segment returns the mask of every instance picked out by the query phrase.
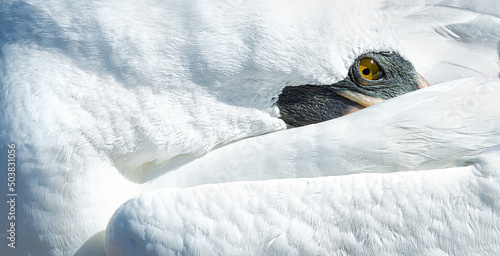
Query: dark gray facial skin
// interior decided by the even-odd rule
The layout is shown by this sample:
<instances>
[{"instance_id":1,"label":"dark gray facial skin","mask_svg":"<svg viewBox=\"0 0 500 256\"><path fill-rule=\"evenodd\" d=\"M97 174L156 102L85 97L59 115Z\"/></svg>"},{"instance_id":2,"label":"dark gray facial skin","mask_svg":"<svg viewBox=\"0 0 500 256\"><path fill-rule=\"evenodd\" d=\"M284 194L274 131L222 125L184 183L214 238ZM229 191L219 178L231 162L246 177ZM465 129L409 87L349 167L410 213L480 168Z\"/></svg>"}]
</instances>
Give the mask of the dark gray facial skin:
<instances>
[{"instance_id":1,"label":"dark gray facial skin","mask_svg":"<svg viewBox=\"0 0 500 256\"><path fill-rule=\"evenodd\" d=\"M280 110L281 119L286 123L289 128L297 127L316 123L337 118L365 107L340 95L347 93L355 93L364 95L378 99L389 99L419 89L419 76L411 63L396 53L386 52L380 52L376 53L367 53L358 57L350 68L347 77L343 80L331 85L312 85L290 86L284 88L277 101L277 105ZM380 77L376 80L369 80L364 78L361 74L359 68L360 61L366 58L371 58L377 63L381 73Z\"/></svg>"}]
</instances>

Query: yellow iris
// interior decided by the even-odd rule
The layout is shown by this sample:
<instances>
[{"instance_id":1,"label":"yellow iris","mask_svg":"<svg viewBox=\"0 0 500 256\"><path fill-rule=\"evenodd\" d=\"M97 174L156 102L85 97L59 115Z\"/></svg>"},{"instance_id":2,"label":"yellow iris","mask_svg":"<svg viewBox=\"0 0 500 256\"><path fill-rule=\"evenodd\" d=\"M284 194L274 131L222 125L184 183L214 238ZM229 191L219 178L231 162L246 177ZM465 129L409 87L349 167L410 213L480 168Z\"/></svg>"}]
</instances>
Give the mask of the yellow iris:
<instances>
[{"instance_id":1,"label":"yellow iris","mask_svg":"<svg viewBox=\"0 0 500 256\"><path fill-rule=\"evenodd\" d=\"M378 65L373 59L369 58L365 58L360 61L359 66L359 71L363 78L364 78L368 80L377 80L381 77L381 73Z\"/></svg>"}]
</instances>

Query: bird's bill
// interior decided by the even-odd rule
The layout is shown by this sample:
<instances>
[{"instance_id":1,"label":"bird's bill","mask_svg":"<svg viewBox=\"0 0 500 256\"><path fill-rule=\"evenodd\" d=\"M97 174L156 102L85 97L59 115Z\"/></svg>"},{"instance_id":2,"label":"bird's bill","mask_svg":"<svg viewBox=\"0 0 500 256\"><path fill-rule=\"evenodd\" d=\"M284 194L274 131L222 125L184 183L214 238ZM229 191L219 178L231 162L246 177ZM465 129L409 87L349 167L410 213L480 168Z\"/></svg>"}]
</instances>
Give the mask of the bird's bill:
<instances>
[{"instance_id":1,"label":"bird's bill","mask_svg":"<svg viewBox=\"0 0 500 256\"><path fill-rule=\"evenodd\" d=\"M361 93L355 92L349 90L345 90L343 91L337 91L336 93L350 100L359 104L364 107L368 107L378 103L382 103L385 99L368 96ZM418 73L417 72L418 78L417 85L419 89L422 89L431 86L431 85L423 76ZM355 110L356 111L360 109Z\"/></svg>"},{"instance_id":2,"label":"bird's bill","mask_svg":"<svg viewBox=\"0 0 500 256\"><path fill-rule=\"evenodd\" d=\"M417 72L418 78L419 78L417 84L418 88L421 89L431 86L431 84L421 75Z\"/></svg>"},{"instance_id":3,"label":"bird's bill","mask_svg":"<svg viewBox=\"0 0 500 256\"><path fill-rule=\"evenodd\" d=\"M377 98L365 95L361 93L346 90L346 91L337 92L337 94L338 94L346 98L363 106L364 107L368 107L373 105L384 101L383 99L379 98Z\"/></svg>"}]
</instances>

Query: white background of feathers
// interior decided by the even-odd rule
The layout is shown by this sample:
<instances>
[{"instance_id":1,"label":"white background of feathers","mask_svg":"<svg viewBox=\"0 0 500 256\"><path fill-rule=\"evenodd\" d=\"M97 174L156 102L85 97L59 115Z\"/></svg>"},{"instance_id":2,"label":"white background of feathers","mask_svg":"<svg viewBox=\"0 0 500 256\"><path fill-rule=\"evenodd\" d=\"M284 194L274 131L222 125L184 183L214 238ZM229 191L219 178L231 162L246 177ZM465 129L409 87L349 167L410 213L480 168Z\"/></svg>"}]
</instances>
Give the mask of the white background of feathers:
<instances>
[{"instance_id":1,"label":"white background of feathers","mask_svg":"<svg viewBox=\"0 0 500 256\"><path fill-rule=\"evenodd\" d=\"M333 221L331 210L323 208L324 225L346 228L342 234L351 234L338 250L334 243L320 250L298 243L294 251L284 245L267 252L369 253L377 251L429 253L472 252L483 254L487 248L498 251L500 246L493 238L498 237L498 167L484 168L475 161L497 164L498 151L498 110L488 105L470 109L467 99L485 102L498 94L498 82L477 80L456 83L463 91L443 87L415 93L345 118L322 124L244 140L204 155L215 147L242 139L285 129L273 104L283 86L310 83L331 83L344 77L354 58L367 51L393 50L399 52L415 63L416 69L433 83L474 76L495 79L499 74L500 7L496 1L363 1L147 1L139 4L135 1L4 1L0 3L0 27L1 139L3 152L8 142L18 145L18 248L10 251L2 238L1 254L96 254L92 250L102 251L103 232L113 212L126 200L152 188L189 186L228 181L325 176L361 172L384 172L464 166L458 169L412 173L372 174L303 180L281 180L247 184L213 185L173 193L198 194L214 187L210 199L229 191L248 193L247 187L256 187L259 200L265 202L268 187L282 196L297 193L284 201L293 209L292 198L310 201L311 189L321 185L334 196L319 202L329 204L339 199L339 211L355 216L354 202L367 208L381 203L374 195L389 190L380 213L361 211L355 220L345 217ZM384 226L369 225L368 216L381 219L393 209L389 202L417 205L399 214L386 236L407 235L410 245L399 248L390 239L377 247L371 236L364 240L351 233L358 229L383 237ZM424 123L421 139L381 157L389 141L396 141L392 130L383 129L389 121L397 129L405 118L408 124L415 126ZM454 215L449 198L461 199L463 214L469 213L469 229L459 226L462 214ZM185 201L208 205L215 201L180 195L171 199L168 195L162 203ZM435 208L434 228L423 234L416 232ZM430 127L450 128L459 119L464 128L436 135ZM415 105L405 106L404 102L422 102L421 97L434 105L419 113ZM217 246L180 248L193 250L210 248L222 252L231 246L222 243ZM450 118L430 115L434 107L451 113ZM453 226L463 231L463 247L458 246ZM456 95L454 105L466 107L454 109L445 101L450 93ZM486 88L475 95L467 87L468 83ZM256 252L262 251L250 243L240 247ZM350 128L352 123L363 123L360 133ZM324 184L348 184L344 191ZM132 251L133 243L113 249ZM190 239L195 246L207 234ZM7 204L1 204L1 215L7 216ZM372 136L371 124L383 137ZM291 188L304 187L305 196ZM443 104L432 102L428 97L443 100ZM462 141L452 136L461 130ZM268 236L274 232L252 230ZM404 150L422 150L413 155ZM147 194L137 200L152 200ZM258 209L273 209L269 207L253 205ZM426 152L430 144L437 150ZM2 226L6 226L6 218L0 218ZM408 226L397 231L403 221ZM285 222L280 228L293 227ZM405 192L412 185L416 191Z\"/></svg>"}]
</instances>

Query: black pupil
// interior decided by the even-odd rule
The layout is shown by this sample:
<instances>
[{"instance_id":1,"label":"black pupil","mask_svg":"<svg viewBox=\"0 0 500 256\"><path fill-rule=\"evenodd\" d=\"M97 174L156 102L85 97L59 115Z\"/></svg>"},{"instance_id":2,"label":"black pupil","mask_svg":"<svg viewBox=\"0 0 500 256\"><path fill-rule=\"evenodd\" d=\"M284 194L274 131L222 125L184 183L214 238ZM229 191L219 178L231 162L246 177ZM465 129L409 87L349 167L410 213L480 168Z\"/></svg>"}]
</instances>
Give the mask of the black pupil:
<instances>
[{"instance_id":1,"label":"black pupil","mask_svg":"<svg viewBox=\"0 0 500 256\"><path fill-rule=\"evenodd\" d=\"M362 72L363 75L369 75L371 71L369 70L371 69L365 68L367 69L363 69Z\"/></svg>"}]
</instances>

